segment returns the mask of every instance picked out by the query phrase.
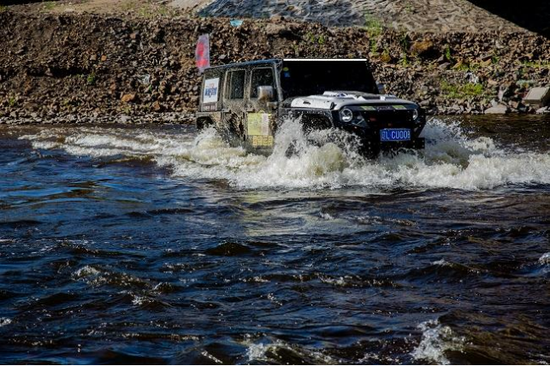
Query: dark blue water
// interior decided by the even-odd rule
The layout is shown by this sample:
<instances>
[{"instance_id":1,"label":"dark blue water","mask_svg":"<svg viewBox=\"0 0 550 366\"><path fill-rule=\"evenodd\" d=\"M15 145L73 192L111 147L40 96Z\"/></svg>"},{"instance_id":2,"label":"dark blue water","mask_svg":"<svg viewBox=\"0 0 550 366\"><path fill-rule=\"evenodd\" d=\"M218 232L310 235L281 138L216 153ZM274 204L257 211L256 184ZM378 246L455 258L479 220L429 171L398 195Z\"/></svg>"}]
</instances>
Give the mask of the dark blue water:
<instances>
[{"instance_id":1,"label":"dark blue water","mask_svg":"<svg viewBox=\"0 0 550 366\"><path fill-rule=\"evenodd\" d=\"M276 151L272 157L255 156L227 146L210 131L198 137L191 127L0 127L0 362L5 363L438 363L550 363L550 153L548 121L517 121L433 122L426 131L430 140L425 156L400 156L368 162L335 144L304 146L293 158ZM282 145L288 136L277 137Z\"/></svg>"}]
</instances>

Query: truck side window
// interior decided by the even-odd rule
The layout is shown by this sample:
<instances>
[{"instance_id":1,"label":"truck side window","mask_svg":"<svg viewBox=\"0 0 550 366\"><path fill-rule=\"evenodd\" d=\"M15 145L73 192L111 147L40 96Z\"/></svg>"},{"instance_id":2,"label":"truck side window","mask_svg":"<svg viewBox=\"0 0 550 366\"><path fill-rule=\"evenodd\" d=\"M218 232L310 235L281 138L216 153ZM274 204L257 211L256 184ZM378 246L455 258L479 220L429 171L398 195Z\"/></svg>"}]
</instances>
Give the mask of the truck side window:
<instances>
[{"instance_id":1,"label":"truck side window","mask_svg":"<svg viewBox=\"0 0 550 366\"><path fill-rule=\"evenodd\" d=\"M251 89L250 94L250 98L257 98L258 94L257 88L260 86L274 86L274 77L272 68L259 68L252 71Z\"/></svg>"},{"instance_id":2,"label":"truck side window","mask_svg":"<svg viewBox=\"0 0 550 366\"><path fill-rule=\"evenodd\" d=\"M235 71L231 71L230 76L230 81L228 85L229 89L227 95L229 95L229 99L244 99L245 75L245 70L237 70Z\"/></svg>"}]
</instances>

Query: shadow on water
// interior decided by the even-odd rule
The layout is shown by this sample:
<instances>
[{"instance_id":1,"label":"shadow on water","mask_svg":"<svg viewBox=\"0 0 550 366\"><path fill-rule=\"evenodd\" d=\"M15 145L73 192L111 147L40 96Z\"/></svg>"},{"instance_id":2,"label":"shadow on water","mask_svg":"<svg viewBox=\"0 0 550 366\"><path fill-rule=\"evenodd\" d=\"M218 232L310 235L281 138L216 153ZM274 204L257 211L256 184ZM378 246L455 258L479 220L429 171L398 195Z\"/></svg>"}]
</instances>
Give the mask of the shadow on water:
<instances>
[{"instance_id":1,"label":"shadow on water","mask_svg":"<svg viewBox=\"0 0 550 366\"><path fill-rule=\"evenodd\" d=\"M524 28L542 35L547 38L550 38L550 2L547 0L528 0L520 2L513 0L468 0L473 4L485 9L494 14L510 21Z\"/></svg>"}]
</instances>

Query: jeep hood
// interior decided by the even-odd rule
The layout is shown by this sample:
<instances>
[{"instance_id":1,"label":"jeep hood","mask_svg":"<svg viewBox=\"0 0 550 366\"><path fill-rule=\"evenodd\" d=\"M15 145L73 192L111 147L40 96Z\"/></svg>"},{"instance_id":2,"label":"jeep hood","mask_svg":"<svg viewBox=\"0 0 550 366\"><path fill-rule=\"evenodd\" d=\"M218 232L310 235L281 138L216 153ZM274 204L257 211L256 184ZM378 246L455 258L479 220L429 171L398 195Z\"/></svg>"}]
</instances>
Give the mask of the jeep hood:
<instances>
[{"instance_id":1,"label":"jeep hood","mask_svg":"<svg viewBox=\"0 0 550 366\"><path fill-rule=\"evenodd\" d=\"M391 105L395 104L406 105L416 105L415 103L395 97L391 95L381 95L357 92L341 91L328 91L320 95L316 95L301 97L297 97L289 100L291 107L296 108L306 108L332 110L338 110L346 106L357 105Z\"/></svg>"}]
</instances>

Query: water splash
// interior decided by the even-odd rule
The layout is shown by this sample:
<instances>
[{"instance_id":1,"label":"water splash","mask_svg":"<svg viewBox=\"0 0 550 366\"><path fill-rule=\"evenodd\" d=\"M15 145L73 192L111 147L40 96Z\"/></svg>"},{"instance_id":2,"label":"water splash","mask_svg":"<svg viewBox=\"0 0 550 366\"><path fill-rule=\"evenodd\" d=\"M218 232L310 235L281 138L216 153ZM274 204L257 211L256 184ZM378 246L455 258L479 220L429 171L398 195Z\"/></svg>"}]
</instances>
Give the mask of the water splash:
<instances>
[{"instance_id":1,"label":"water splash","mask_svg":"<svg viewBox=\"0 0 550 366\"><path fill-rule=\"evenodd\" d=\"M340 361L326 354L319 350L311 349L297 345L298 344L292 345L280 340L254 343L251 339L246 339L243 344L247 346L246 357L248 363L256 363L281 364L285 358L285 354L289 354L293 355L295 359L303 360L307 363L318 364L329 364L333 365L341 363Z\"/></svg>"},{"instance_id":2,"label":"water splash","mask_svg":"<svg viewBox=\"0 0 550 366\"><path fill-rule=\"evenodd\" d=\"M550 265L550 252L543 254L539 259L539 263L542 265Z\"/></svg>"},{"instance_id":3,"label":"water splash","mask_svg":"<svg viewBox=\"0 0 550 366\"><path fill-rule=\"evenodd\" d=\"M415 360L433 362L439 364L450 364L450 361L446 358L445 351L462 351L465 341L464 337L456 337L453 333L450 327L441 325L438 320L431 320L422 323L417 326L423 332L421 340L418 346L413 350L412 355Z\"/></svg>"},{"instance_id":4,"label":"water splash","mask_svg":"<svg viewBox=\"0 0 550 366\"><path fill-rule=\"evenodd\" d=\"M2 317L0 319L0 328L8 325L12 323L12 320L8 318Z\"/></svg>"},{"instance_id":5,"label":"water splash","mask_svg":"<svg viewBox=\"0 0 550 366\"><path fill-rule=\"evenodd\" d=\"M497 146L493 140L487 137L469 138L457 124L450 124L434 119L428 123L424 132L428 143L425 151L419 154L407 153L370 160L357 154L357 141L350 135L342 131L327 130L304 133L298 121L288 121L279 129L273 153L268 157L245 152L243 148L230 146L212 129L204 130L194 138L188 134L177 135L159 131L131 131L120 129L83 128L76 130L66 130L67 137L59 138L59 131L43 130L38 134L21 137L32 141L35 149L64 149L70 154L91 156L100 158L121 156L134 157L150 156L158 165L171 168L174 176L183 178L225 180L235 187L241 189L291 188L334 189L357 186L375 190L398 187L449 188L468 190L490 189L511 184L550 184L550 154L534 152L513 152Z\"/></svg>"},{"instance_id":6,"label":"water splash","mask_svg":"<svg viewBox=\"0 0 550 366\"><path fill-rule=\"evenodd\" d=\"M542 271L545 275L546 274L550 273L550 252L543 254L539 259L538 261L539 263L542 267Z\"/></svg>"}]
</instances>

